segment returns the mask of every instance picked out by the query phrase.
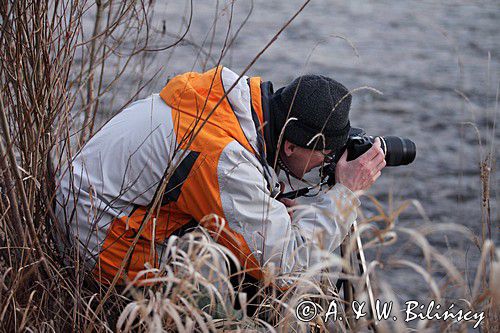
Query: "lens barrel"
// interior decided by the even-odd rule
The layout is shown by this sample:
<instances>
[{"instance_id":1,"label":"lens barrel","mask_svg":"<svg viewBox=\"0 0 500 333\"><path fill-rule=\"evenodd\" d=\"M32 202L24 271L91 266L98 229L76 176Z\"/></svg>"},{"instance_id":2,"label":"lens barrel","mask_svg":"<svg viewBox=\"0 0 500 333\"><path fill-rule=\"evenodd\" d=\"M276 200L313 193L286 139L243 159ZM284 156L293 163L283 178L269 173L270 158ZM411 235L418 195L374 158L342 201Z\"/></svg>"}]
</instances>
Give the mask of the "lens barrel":
<instances>
[{"instance_id":1,"label":"lens barrel","mask_svg":"<svg viewBox=\"0 0 500 333\"><path fill-rule=\"evenodd\" d=\"M378 137L381 139L382 147L386 155L385 159L387 166L392 166L407 165L413 162L416 156L416 146L414 142L408 139L395 136L385 136L383 137Z\"/></svg>"}]
</instances>

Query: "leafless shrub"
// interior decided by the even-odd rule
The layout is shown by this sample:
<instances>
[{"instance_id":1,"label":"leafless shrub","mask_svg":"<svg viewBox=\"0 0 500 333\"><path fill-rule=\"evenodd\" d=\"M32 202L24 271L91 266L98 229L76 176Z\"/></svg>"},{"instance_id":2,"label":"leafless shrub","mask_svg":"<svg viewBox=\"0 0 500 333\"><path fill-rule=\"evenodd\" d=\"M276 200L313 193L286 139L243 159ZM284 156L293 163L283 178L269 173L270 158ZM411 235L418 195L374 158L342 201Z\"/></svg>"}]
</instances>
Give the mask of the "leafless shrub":
<instances>
[{"instance_id":1,"label":"leafless shrub","mask_svg":"<svg viewBox=\"0 0 500 333\"><path fill-rule=\"evenodd\" d=\"M0 109L1 221L0 233L1 277L0 319L4 330L13 331L28 329L67 331L87 326L99 331L108 328L108 311L96 317L91 309L97 295L88 288L77 259L68 267L63 266L53 237L62 232L54 222L53 202L55 193L54 175L59 171L53 167L68 159L94 132L96 119L102 99L112 100L111 88L119 82L131 61L148 47L148 18L151 14L152 2L133 1L125 2L101 1L4 1L0 7L1 27L0 36L0 74L2 85L0 96ZM116 74L110 79L104 75L104 67L116 65ZM122 297L114 297L113 312L121 311ZM95 19L91 33L86 29L89 19ZM137 92L132 92L128 99L133 99ZM144 80L138 91L149 82Z\"/></svg>"}]
</instances>

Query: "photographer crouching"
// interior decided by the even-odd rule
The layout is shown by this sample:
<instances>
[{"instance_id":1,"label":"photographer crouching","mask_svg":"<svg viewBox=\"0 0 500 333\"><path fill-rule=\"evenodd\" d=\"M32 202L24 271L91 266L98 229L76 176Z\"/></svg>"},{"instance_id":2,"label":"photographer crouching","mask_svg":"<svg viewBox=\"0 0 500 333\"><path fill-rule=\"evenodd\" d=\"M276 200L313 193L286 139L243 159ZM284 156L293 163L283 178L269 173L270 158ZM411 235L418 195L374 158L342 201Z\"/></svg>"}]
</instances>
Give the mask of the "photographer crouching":
<instances>
[{"instance_id":1,"label":"photographer crouching","mask_svg":"<svg viewBox=\"0 0 500 333\"><path fill-rule=\"evenodd\" d=\"M236 257L250 279L261 280L268 274L285 274L306 269L318 262L320 250L332 251L340 245L356 218L356 209L360 203L354 192L370 188L380 175L390 155L402 164L413 161L415 149L410 140L367 137L350 127L349 114L351 94L341 83L321 75L304 75L274 93L271 82L262 82L259 77L241 77L225 67L218 67L204 73L189 72L172 78L160 92L138 101L116 115L95 134L61 172L57 200L59 222L67 232L67 243L78 246L89 272L97 282L107 285L114 281L120 284L136 280L146 266L159 268L169 260L164 253L169 237L183 235L202 225L216 242L228 248ZM299 179L312 169L321 166L325 189L316 195L310 209L290 216L286 207L295 205L293 199L304 192L284 193L277 177L280 171ZM321 247L315 236L319 230L322 235ZM152 207L155 201L161 206Z\"/></svg>"}]
</instances>

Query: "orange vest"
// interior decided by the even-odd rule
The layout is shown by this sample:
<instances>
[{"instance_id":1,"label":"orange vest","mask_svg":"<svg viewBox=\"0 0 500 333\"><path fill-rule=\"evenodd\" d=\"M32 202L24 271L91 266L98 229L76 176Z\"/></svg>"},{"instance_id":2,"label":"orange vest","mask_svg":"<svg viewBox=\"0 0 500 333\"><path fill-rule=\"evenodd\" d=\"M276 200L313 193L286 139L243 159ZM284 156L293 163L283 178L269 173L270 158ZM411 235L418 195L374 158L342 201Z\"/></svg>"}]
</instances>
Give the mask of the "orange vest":
<instances>
[{"instance_id":1,"label":"orange vest","mask_svg":"<svg viewBox=\"0 0 500 333\"><path fill-rule=\"evenodd\" d=\"M112 223L102 247L94 273L101 282L109 283L115 276L142 223L147 223L127 264L125 272L129 279L134 279L139 271L143 269L146 262L157 268L159 264L157 246L161 246L170 235L180 232L194 220L204 226L218 243L230 249L250 275L258 279L264 277L260 266L242 235L234 231L225 223L221 223L225 217L223 212L217 177L217 165L219 156L228 143L235 140L265 163L265 148L262 128L264 123L261 100L261 81L259 77L251 77L244 83L249 85L254 123L260 138L252 143L245 132L248 122L244 125L228 100L221 74L224 68L218 67L204 73L189 72L178 76L170 80L160 93L161 98L171 107L177 148L186 155L173 174L167 175L170 179L160 208L149 221L144 222L148 207L137 207L128 217L116 218ZM264 169L269 166L263 165Z\"/></svg>"}]
</instances>

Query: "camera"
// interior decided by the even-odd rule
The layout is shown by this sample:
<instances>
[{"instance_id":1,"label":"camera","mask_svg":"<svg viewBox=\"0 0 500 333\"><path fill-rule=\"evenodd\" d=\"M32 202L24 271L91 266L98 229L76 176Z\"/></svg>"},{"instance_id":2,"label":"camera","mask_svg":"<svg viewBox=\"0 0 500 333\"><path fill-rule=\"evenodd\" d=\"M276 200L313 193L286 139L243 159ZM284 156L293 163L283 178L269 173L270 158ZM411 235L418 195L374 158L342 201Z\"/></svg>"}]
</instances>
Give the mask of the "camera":
<instances>
[{"instance_id":1,"label":"camera","mask_svg":"<svg viewBox=\"0 0 500 333\"><path fill-rule=\"evenodd\" d=\"M346 149L347 151L347 160L350 161L356 159L370 149L374 143L376 137L371 136L367 136L363 129L359 128L351 128L346 145L340 149L337 153L330 158L331 162L323 166L320 170L320 177L330 186L335 185L335 172L336 164ZM386 166L394 166L407 165L413 162L416 156L416 146L414 142L409 139L396 136L379 136L381 147L385 154Z\"/></svg>"}]
</instances>

